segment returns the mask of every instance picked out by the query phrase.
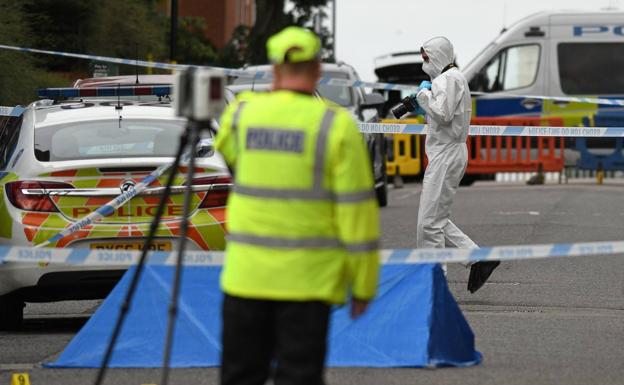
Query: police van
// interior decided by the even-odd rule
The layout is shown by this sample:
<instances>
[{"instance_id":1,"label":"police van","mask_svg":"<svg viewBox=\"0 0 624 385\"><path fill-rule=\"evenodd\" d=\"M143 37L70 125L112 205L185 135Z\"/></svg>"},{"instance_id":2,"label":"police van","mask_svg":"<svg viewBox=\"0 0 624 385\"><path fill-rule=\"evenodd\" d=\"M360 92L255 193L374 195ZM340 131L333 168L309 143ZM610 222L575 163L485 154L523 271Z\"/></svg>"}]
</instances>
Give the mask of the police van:
<instances>
[{"instance_id":1,"label":"police van","mask_svg":"<svg viewBox=\"0 0 624 385\"><path fill-rule=\"evenodd\" d=\"M522 116L555 119L563 126L624 126L624 109L620 107L599 105L587 103L541 100L530 95L559 96L584 96L606 98L618 98L624 96L624 12L613 10L591 12L571 11L543 12L524 18L505 30L466 66L462 70L469 82L471 91L488 93L474 98L473 115L479 117ZM566 141L565 165L588 170L624 170L624 140L620 138L577 138Z\"/></svg>"},{"instance_id":2,"label":"police van","mask_svg":"<svg viewBox=\"0 0 624 385\"><path fill-rule=\"evenodd\" d=\"M561 12L543 12L524 18L505 30L466 66L462 70L469 82L471 91L493 93L476 99L476 116L523 115L564 115L566 125L576 125L581 123L579 110L595 113L606 107L588 104L544 101L532 98L501 98L497 93L524 95L570 96L591 96L612 97L624 95L624 12L610 11L584 12L565 11Z\"/></svg>"}]
</instances>

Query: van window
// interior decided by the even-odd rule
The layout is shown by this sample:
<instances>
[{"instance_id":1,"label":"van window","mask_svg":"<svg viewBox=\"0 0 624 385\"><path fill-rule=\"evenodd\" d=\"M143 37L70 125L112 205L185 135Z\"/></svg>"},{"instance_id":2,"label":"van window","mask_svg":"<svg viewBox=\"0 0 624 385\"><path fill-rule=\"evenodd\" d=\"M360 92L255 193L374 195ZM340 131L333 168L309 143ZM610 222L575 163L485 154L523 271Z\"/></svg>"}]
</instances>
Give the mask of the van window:
<instances>
[{"instance_id":1,"label":"van window","mask_svg":"<svg viewBox=\"0 0 624 385\"><path fill-rule=\"evenodd\" d=\"M563 92L567 94L624 94L624 43L561 43L557 46L560 83Z\"/></svg>"},{"instance_id":2,"label":"van window","mask_svg":"<svg viewBox=\"0 0 624 385\"><path fill-rule=\"evenodd\" d=\"M489 92L504 91L527 87L534 83L538 72L540 53L540 47L537 43L528 45L522 45L505 48L489 61L483 69L475 76L470 83L470 87L472 91Z\"/></svg>"}]
</instances>

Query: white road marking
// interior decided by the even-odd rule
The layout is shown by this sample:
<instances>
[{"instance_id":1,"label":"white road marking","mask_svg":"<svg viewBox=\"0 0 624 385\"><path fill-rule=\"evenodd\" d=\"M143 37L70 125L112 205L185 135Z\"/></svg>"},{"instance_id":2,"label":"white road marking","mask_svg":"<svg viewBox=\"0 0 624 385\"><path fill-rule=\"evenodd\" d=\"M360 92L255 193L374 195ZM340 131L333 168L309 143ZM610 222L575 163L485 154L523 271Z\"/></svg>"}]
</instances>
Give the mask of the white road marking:
<instances>
[{"instance_id":1,"label":"white road marking","mask_svg":"<svg viewBox=\"0 0 624 385\"><path fill-rule=\"evenodd\" d=\"M495 213L495 214L502 215L522 215L539 216L541 212L537 211L500 211Z\"/></svg>"},{"instance_id":2,"label":"white road marking","mask_svg":"<svg viewBox=\"0 0 624 385\"><path fill-rule=\"evenodd\" d=\"M396 199L402 200L416 195L419 194L420 190L415 190L417 191L412 191L405 194L399 195L401 196L396 197Z\"/></svg>"},{"instance_id":3,"label":"white road marking","mask_svg":"<svg viewBox=\"0 0 624 385\"><path fill-rule=\"evenodd\" d=\"M392 200L396 199L401 200L412 197L421 193L422 186L419 184L415 186L407 186L404 188L397 189L395 188L392 189ZM397 194L396 196L394 195Z\"/></svg>"},{"instance_id":4,"label":"white road marking","mask_svg":"<svg viewBox=\"0 0 624 385\"><path fill-rule=\"evenodd\" d=\"M13 363L11 364L0 364L0 371L4 371L23 370L28 370L33 369L39 367L39 365L37 364L25 363Z\"/></svg>"}]
</instances>

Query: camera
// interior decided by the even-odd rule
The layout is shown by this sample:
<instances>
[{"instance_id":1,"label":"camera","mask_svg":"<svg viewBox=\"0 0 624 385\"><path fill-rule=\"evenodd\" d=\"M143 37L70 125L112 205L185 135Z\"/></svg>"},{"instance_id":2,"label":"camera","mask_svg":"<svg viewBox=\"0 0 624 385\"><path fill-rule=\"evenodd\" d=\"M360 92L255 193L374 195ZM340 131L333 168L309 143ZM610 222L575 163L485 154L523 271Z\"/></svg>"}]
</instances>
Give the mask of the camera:
<instances>
[{"instance_id":1,"label":"camera","mask_svg":"<svg viewBox=\"0 0 624 385\"><path fill-rule=\"evenodd\" d=\"M417 101L415 95L410 95L401 100L401 102L391 110L392 113L396 119L399 119L408 112L415 111L418 107Z\"/></svg>"},{"instance_id":2,"label":"camera","mask_svg":"<svg viewBox=\"0 0 624 385\"><path fill-rule=\"evenodd\" d=\"M218 119L226 105L224 89L225 82L225 78L221 72L205 68L197 68L191 67L176 74L174 85L174 108L177 116L184 117L191 121L202 122L207 122L213 119Z\"/></svg>"},{"instance_id":3,"label":"camera","mask_svg":"<svg viewBox=\"0 0 624 385\"><path fill-rule=\"evenodd\" d=\"M415 111L418 107L417 101L415 95L411 95L402 99L400 103L391 110L392 113L396 119L400 119L404 115L411 111Z\"/></svg>"}]
</instances>

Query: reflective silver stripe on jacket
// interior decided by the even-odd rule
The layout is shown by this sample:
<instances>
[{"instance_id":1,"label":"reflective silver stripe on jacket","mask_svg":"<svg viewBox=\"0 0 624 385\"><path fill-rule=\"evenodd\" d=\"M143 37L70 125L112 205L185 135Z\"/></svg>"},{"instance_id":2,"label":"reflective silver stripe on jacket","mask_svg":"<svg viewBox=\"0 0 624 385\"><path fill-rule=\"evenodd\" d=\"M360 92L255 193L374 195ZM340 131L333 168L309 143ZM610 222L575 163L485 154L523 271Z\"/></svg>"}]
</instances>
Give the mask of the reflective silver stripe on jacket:
<instances>
[{"instance_id":1,"label":"reflective silver stripe on jacket","mask_svg":"<svg viewBox=\"0 0 624 385\"><path fill-rule=\"evenodd\" d=\"M335 194L333 199L337 202L342 203L351 203L364 201L376 198L373 190L366 190L364 191L355 192L347 193L339 193Z\"/></svg>"},{"instance_id":2,"label":"reflective silver stripe on jacket","mask_svg":"<svg viewBox=\"0 0 624 385\"><path fill-rule=\"evenodd\" d=\"M232 136L233 137L237 154L236 156L238 157L239 147L238 130L238 126L240 118L241 113L245 105L245 101L241 101L237 107L233 115L231 124Z\"/></svg>"},{"instance_id":3,"label":"reflective silver stripe on jacket","mask_svg":"<svg viewBox=\"0 0 624 385\"><path fill-rule=\"evenodd\" d=\"M238 106L233 115L231 126L233 133L236 133L242 110L245 105L245 101L241 101Z\"/></svg>"},{"instance_id":4,"label":"reflective silver stripe on jacket","mask_svg":"<svg viewBox=\"0 0 624 385\"><path fill-rule=\"evenodd\" d=\"M286 249L309 248L343 248L350 252L365 252L378 250L379 246L379 241L377 240L358 243L342 243L338 238L329 238L319 237L298 239L277 237L261 236L249 234L235 233L230 233L227 237L228 241L266 247L282 248Z\"/></svg>"},{"instance_id":5,"label":"reflective silver stripe on jacket","mask_svg":"<svg viewBox=\"0 0 624 385\"><path fill-rule=\"evenodd\" d=\"M323 191L323 181L325 161L325 156L327 152L329 130L334 120L335 112L331 109L327 109L323 116L320 129L317 137L317 141L315 150L314 169L313 190L318 191Z\"/></svg>"},{"instance_id":6,"label":"reflective silver stripe on jacket","mask_svg":"<svg viewBox=\"0 0 624 385\"><path fill-rule=\"evenodd\" d=\"M230 233L228 236L228 241L231 241L259 246L282 248L338 248L342 246L339 240L334 238L308 238L298 239L274 237L256 236L258 235Z\"/></svg>"},{"instance_id":7,"label":"reflective silver stripe on jacket","mask_svg":"<svg viewBox=\"0 0 624 385\"><path fill-rule=\"evenodd\" d=\"M308 190L261 188L235 185L233 191L238 194L261 198L288 199L311 200L331 200L340 203L351 203L369 200L375 197L374 192L371 190L349 193L341 193L337 194L326 190Z\"/></svg>"},{"instance_id":8,"label":"reflective silver stripe on jacket","mask_svg":"<svg viewBox=\"0 0 624 385\"><path fill-rule=\"evenodd\" d=\"M374 251L379 249L379 242L380 241L376 240L375 241L371 241L359 243L352 243L344 244L345 249L350 252L363 252Z\"/></svg>"},{"instance_id":9,"label":"reflective silver stripe on jacket","mask_svg":"<svg viewBox=\"0 0 624 385\"><path fill-rule=\"evenodd\" d=\"M321 191L309 190L266 188L250 187L238 185L235 185L233 189L236 194L244 195L261 198L288 199L313 200L331 200L334 196L331 192L322 190Z\"/></svg>"}]
</instances>

